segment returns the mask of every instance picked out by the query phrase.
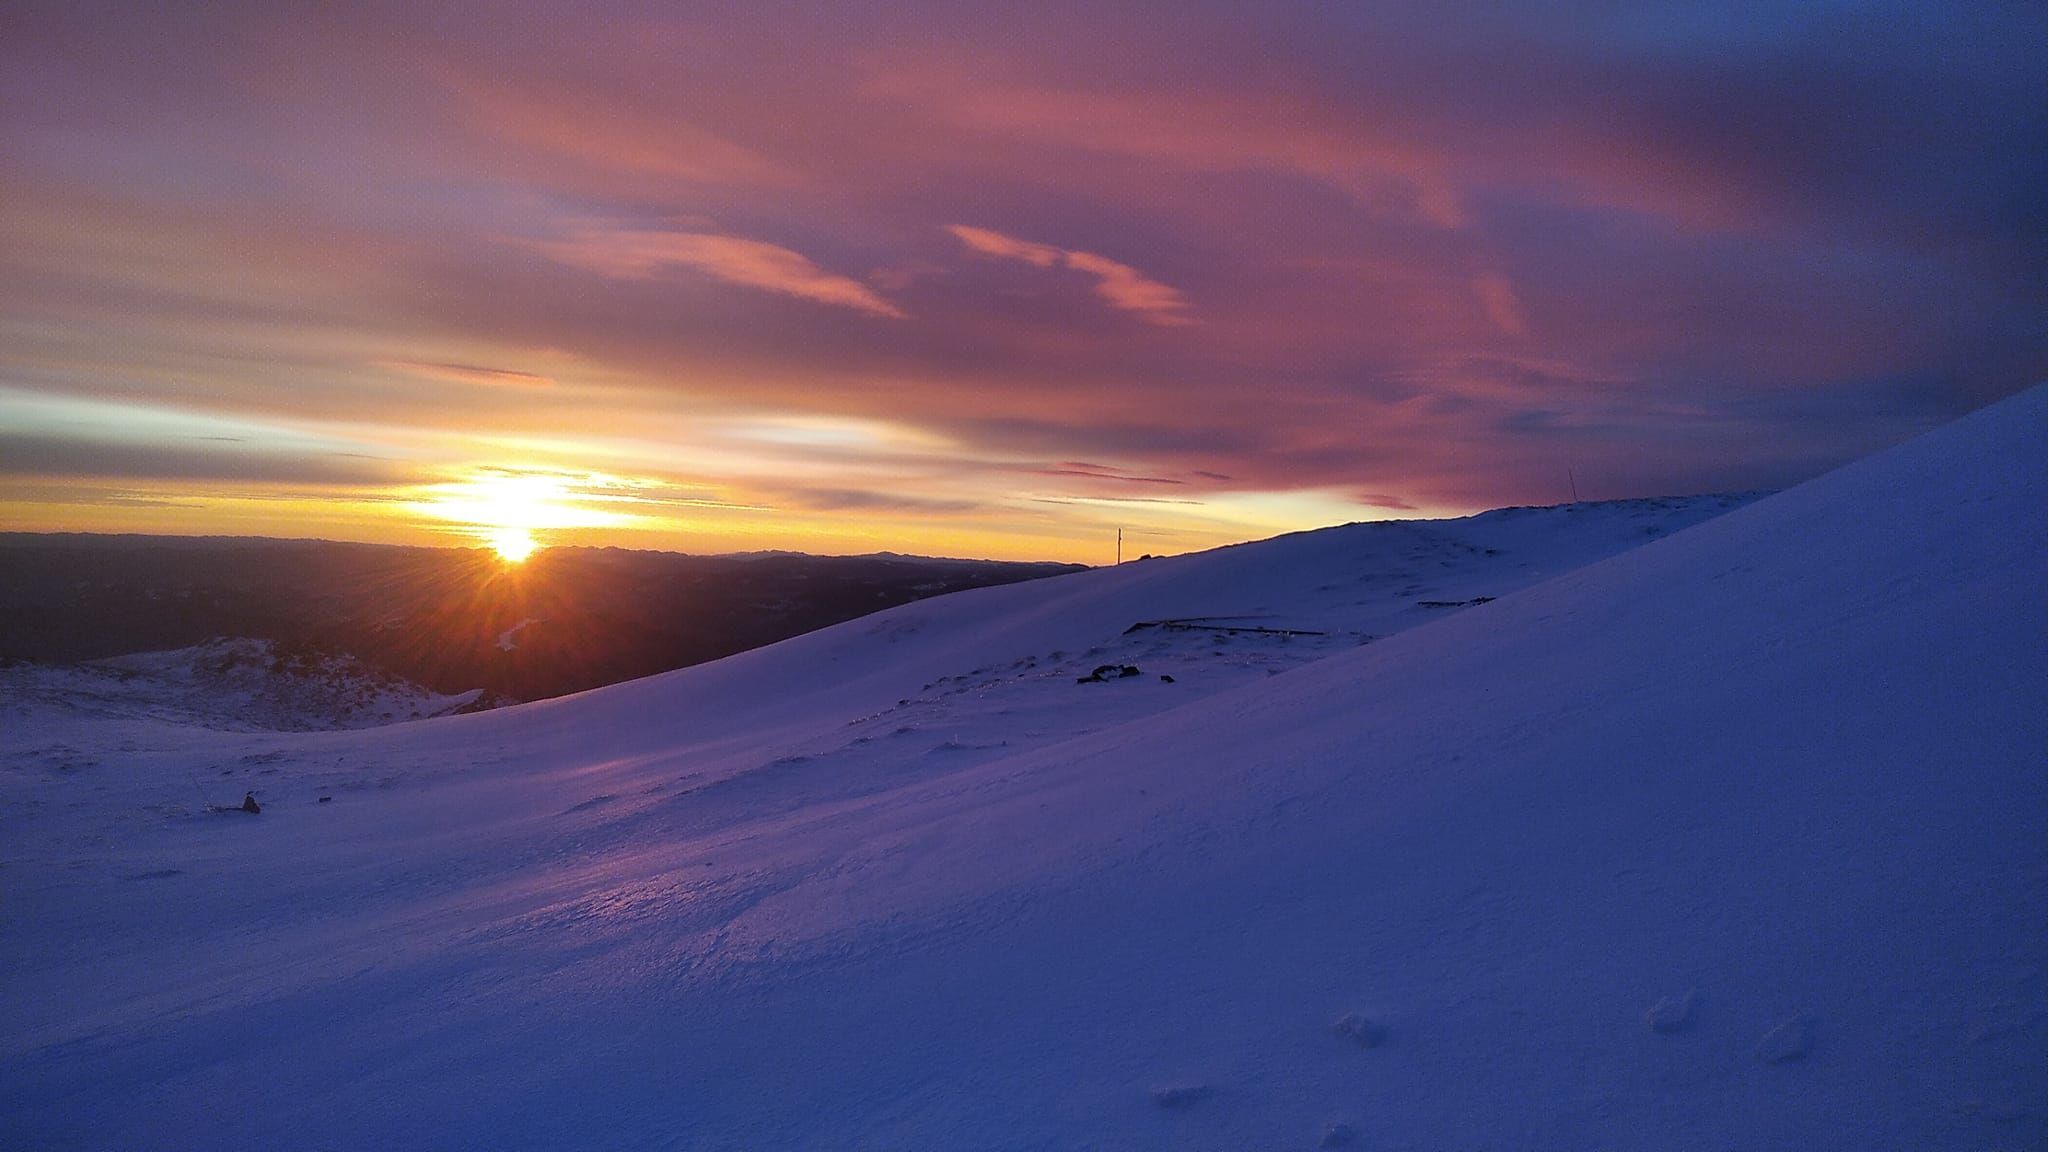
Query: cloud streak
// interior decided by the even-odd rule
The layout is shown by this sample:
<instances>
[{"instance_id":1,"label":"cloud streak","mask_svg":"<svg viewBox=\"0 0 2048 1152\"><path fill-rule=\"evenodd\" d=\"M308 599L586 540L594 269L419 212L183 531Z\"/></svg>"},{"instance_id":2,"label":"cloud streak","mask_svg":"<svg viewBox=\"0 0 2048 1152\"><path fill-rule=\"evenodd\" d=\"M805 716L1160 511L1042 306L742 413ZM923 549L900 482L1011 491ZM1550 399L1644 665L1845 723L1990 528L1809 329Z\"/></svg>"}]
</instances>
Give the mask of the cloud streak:
<instances>
[{"instance_id":1,"label":"cloud streak","mask_svg":"<svg viewBox=\"0 0 2048 1152\"><path fill-rule=\"evenodd\" d=\"M454 363L395 360L376 361L376 366L423 380L491 388L552 388L556 382L548 376L513 370Z\"/></svg>"},{"instance_id":2,"label":"cloud streak","mask_svg":"<svg viewBox=\"0 0 2048 1152\"><path fill-rule=\"evenodd\" d=\"M908 314L856 279L824 270L808 258L788 248L744 237L707 232L620 229L584 231L565 241L542 242L541 250L562 263L618 279L651 279L674 267L694 270L725 282L891 319L906 319Z\"/></svg>"},{"instance_id":3,"label":"cloud streak","mask_svg":"<svg viewBox=\"0 0 2048 1152\"><path fill-rule=\"evenodd\" d=\"M411 470L394 461L330 453L269 450L229 444L146 444L81 440L45 435L0 434L0 482L47 478L174 482L201 481L371 487L394 483L412 475Z\"/></svg>"},{"instance_id":4,"label":"cloud streak","mask_svg":"<svg viewBox=\"0 0 2048 1152\"><path fill-rule=\"evenodd\" d=\"M1094 292L1113 308L1136 314L1149 323L1165 326L1180 326L1194 323L1186 297L1180 290L1152 279L1130 266L1093 253L1022 240L991 230L955 224L945 230L976 254L999 259L1018 261L1040 269L1067 268L1095 278Z\"/></svg>"}]
</instances>

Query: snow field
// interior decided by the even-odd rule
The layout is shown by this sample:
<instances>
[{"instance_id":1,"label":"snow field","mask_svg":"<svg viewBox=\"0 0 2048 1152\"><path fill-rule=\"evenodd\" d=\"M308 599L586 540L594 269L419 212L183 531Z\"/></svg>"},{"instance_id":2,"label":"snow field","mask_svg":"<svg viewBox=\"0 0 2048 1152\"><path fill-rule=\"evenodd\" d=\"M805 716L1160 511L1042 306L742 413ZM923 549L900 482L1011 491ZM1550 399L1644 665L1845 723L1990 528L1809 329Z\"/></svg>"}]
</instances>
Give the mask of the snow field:
<instances>
[{"instance_id":1,"label":"snow field","mask_svg":"<svg viewBox=\"0 0 2048 1152\"><path fill-rule=\"evenodd\" d=\"M2048 1143L2048 654L2047 389L2037 389L1903 447L1731 512L1704 501L1519 510L1430 525L1364 525L927 601L696 669L507 711L341 734L220 734L163 724L7 733L6 922L0 929L0 1133L29 1147L1208 1148L2024 1148ZM281 801L261 818L195 817L171 799L179 770L274 754ZM38 770L24 754L60 742L95 762L72 774ZM1131 625L1227 616L1238 633ZM1092 685L1074 677L1112 662L1146 674Z\"/></svg>"}]
</instances>

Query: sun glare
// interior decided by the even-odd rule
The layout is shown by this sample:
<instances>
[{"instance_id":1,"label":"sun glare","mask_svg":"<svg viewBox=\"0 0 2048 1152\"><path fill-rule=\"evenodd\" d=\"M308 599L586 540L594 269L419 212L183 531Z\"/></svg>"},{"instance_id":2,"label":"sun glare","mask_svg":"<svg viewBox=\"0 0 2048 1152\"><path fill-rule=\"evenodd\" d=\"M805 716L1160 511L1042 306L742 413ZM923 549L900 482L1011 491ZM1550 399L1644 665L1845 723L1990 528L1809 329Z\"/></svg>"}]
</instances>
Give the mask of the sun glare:
<instances>
[{"instance_id":1,"label":"sun glare","mask_svg":"<svg viewBox=\"0 0 2048 1152\"><path fill-rule=\"evenodd\" d=\"M498 528L490 531L487 538L489 545L505 563L520 564L537 551L538 545L530 532L522 528Z\"/></svg>"},{"instance_id":2,"label":"sun glare","mask_svg":"<svg viewBox=\"0 0 2048 1152\"><path fill-rule=\"evenodd\" d=\"M589 489L604 478L545 472L515 472L499 470L434 486L422 492L427 498L409 505L415 513L462 526L459 531L486 544L507 564L522 563L545 545L544 534L565 529L621 526L631 522L630 516L591 505L607 497Z\"/></svg>"}]
</instances>

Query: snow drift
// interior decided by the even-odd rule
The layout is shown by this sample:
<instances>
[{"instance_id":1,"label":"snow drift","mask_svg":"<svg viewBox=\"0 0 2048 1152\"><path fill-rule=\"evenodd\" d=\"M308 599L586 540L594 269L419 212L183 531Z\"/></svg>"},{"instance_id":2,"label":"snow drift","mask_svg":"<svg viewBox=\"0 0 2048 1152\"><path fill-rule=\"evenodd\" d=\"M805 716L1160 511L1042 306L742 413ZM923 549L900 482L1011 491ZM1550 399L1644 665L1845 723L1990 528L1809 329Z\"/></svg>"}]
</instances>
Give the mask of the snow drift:
<instances>
[{"instance_id":1,"label":"snow drift","mask_svg":"<svg viewBox=\"0 0 2048 1152\"><path fill-rule=\"evenodd\" d=\"M934 600L698 669L543 705L362 733L235 737L162 748L107 795L142 795L170 770L259 760L308 799L246 820L72 808L11 826L0 1018L0 1134L22 1146L908 1148L1580 1147L2017 1148L2048 1142L2048 645L2048 389L2037 389L1900 448L1616 556L1430 622L1419 600L1470 601L1544 574L1454 561L1448 588L1347 592L1349 531ZM1103 643L1140 620L1240 612L1325 633L1309 660L1195 631ZM1086 644L1075 662L1133 662L1189 675L1079 686L1044 651ZM1277 604L1276 568L1317 573Z\"/></svg>"}]
</instances>

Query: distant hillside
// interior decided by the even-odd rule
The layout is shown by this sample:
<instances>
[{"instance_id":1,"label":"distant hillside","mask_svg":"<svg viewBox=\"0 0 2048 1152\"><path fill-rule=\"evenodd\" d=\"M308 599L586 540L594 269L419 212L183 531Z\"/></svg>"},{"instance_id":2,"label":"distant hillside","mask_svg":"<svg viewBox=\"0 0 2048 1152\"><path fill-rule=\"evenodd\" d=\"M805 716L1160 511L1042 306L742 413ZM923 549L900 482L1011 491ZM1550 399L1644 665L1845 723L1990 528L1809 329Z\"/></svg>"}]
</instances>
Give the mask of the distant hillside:
<instances>
[{"instance_id":1,"label":"distant hillside","mask_svg":"<svg viewBox=\"0 0 2048 1152\"><path fill-rule=\"evenodd\" d=\"M216 639L196 646L72 664L0 663L0 718L22 723L28 715L68 714L86 722L138 719L224 731L301 731L359 728L490 709L506 702L478 689L439 695L347 655L293 651L268 640Z\"/></svg>"},{"instance_id":2,"label":"distant hillside","mask_svg":"<svg viewBox=\"0 0 2048 1152\"><path fill-rule=\"evenodd\" d=\"M312 655L347 655L442 694L480 689L515 700L547 698L711 660L927 596L1078 570L1078 566L933 559L901 556L819 557L788 553L709 557L612 549L554 548L509 568L481 549L438 549L305 541L0 534L0 659L67 662L200 645L217 637L263 638Z\"/></svg>"}]
</instances>

